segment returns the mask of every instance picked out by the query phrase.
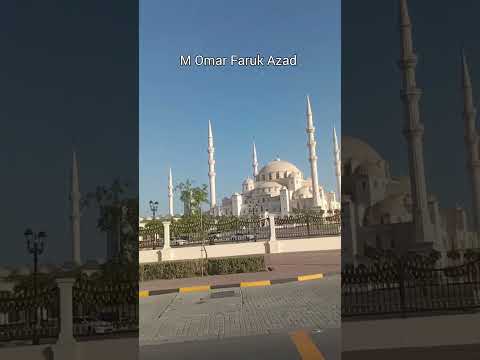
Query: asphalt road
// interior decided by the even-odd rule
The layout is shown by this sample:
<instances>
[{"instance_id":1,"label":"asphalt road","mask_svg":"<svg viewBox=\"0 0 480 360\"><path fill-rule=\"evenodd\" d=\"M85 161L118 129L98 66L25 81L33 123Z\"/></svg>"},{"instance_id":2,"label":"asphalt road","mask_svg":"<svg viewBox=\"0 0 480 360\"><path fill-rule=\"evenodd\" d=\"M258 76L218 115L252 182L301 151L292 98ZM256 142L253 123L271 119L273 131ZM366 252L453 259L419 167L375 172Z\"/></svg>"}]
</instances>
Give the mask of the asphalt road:
<instances>
[{"instance_id":1,"label":"asphalt road","mask_svg":"<svg viewBox=\"0 0 480 360\"><path fill-rule=\"evenodd\" d=\"M480 344L474 345L467 345L447 346L427 348L416 348L394 349L378 350L358 351L346 352L342 353L342 360L382 360L386 359L391 360L422 360L426 359L445 360L476 360L480 359Z\"/></svg>"},{"instance_id":2,"label":"asphalt road","mask_svg":"<svg viewBox=\"0 0 480 360\"><path fill-rule=\"evenodd\" d=\"M240 360L251 359L274 360L340 360L340 328L335 329L327 329L321 332L304 331L300 330L289 333L283 333L259 336L249 336L229 338L218 340L194 341L179 343L140 346L140 360L168 360L172 359L193 360L206 360L217 359Z\"/></svg>"},{"instance_id":3,"label":"asphalt road","mask_svg":"<svg viewBox=\"0 0 480 360\"><path fill-rule=\"evenodd\" d=\"M319 280L281 284L264 287L220 289L207 293L177 293L154 296L140 300L140 333L141 359L210 359L228 355L230 359L339 359L340 343L340 276L335 275Z\"/></svg>"}]
</instances>

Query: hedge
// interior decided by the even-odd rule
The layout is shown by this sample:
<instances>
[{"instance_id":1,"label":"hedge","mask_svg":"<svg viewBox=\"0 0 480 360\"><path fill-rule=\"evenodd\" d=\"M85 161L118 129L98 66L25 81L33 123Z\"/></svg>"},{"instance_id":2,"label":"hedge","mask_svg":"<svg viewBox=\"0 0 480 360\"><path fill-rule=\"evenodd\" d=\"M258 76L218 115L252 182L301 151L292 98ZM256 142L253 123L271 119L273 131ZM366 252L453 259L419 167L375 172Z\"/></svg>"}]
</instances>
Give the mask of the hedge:
<instances>
[{"instance_id":1,"label":"hedge","mask_svg":"<svg viewBox=\"0 0 480 360\"><path fill-rule=\"evenodd\" d=\"M170 261L155 263L139 264L139 281L145 281L159 279L174 279L201 276L202 272L202 260L198 259L194 260ZM207 270L208 275L217 275L266 271L264 256L243 256L239 257L216 258L208 259Z\"/></svg>"}]
</instances>

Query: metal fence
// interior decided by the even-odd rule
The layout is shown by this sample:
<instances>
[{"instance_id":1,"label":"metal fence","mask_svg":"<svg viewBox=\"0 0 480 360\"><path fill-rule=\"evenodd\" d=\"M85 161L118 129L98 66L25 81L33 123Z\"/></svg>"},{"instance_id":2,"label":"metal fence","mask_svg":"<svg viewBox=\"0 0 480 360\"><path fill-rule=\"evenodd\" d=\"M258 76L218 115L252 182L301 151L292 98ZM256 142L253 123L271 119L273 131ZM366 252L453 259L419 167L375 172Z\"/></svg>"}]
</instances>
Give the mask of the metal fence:
<instances>
[{"instance_id":1,"label":"metal fence","mask_svg":"<svg viewBox=\"0 0 480 360\"><path fill-rule=\"evenodd\" d=\"M275 219L276 233L276 237L279 239L292 238L300 238L324 236L333 236L340 235L341 228L340 215L335 215L328 217L324 217L319 214L302 214L298 215Z\"/></svg>"},{"instance_id":2,"label":"metal fence","mask_svg":"<svg viewBox=\"0 0 480 360\"><path fill-rule=\"evenodd\" d=\"M229 218L213 218L199 219L197 218L185 220L175 221L170 225L171 237L171 246L196 245L206 244L211 245L229 242L245 242L269 239L270 235L269 219L244 219L235 217Z\"/></svg>"},{"instance_id":3,"label":"metal fence","mask_svg":"<svg viewBox=\"0 0 480 360\"><path fill-rule=\"evenodd\" d=\"M147 227L139 229L139 235L140 239L139 244L139 250L150 249L157 249L162 247L164 242L164 229L162 223L156 223L152 225L147 225Z\"/></svg>"},{"instance_id":4,"label":"metal fence","mask_svg":"<svg viewBox=\"0 0 480 360\"><path fill-rule=\"evenodd\" d=\"M42 339L51 338L57 338L60 330L59 307L59 292L57 287L49 287L39 291L35 298L33 289L27 289L17 292L0 292L0 342L26 340L31 340L36 332L37 337Z\"/></svg>"},{"instance_id":5,"label":"metal fence","mask_svg":"<svg viewBox=\"0 0 480 360\"><path fill-rule=\"evenodd\" d=\"M427 265L423 266L402 261L367 266L349 267L342 272L342 318L349 319L361 317L396 316L404 317L425 314L446 313L472 311L480 310L480 259L459 266L436 269Z\"/></svg>"},{"instance_id":6,"label":"metal fence","mask_svg":"<svg viewBox=\"0 0 480 360\"><path fill-rule=\"evenodd\" d=\"M217 244L268 240L270 236L270 218L212 217L194 217L175 220L170 223L170 243L171 247L202 245L212 245ZM320 214L298 214L298 215L282 218L275 218L276 239L303 238L325 236L338 236L341 232L340 214L325 217ZM139 230L139 250L162 248L164 243L164 229L162 224L150 224Z\"/></svg>"},{"instance_id":7,"label":"metal fence","mask_svg":"<svg viewBox=\"0 0 480 360\"><path fill-rule=\"evenodd\" d=\"M124 282L98 285L86 279L79 278L76 282L73 288L73 320L74 326L73 333L75 337L81 337L95 335L105 335L134 332L138 332L138 285L131 282Z\"/></svg>"}]
</instances>

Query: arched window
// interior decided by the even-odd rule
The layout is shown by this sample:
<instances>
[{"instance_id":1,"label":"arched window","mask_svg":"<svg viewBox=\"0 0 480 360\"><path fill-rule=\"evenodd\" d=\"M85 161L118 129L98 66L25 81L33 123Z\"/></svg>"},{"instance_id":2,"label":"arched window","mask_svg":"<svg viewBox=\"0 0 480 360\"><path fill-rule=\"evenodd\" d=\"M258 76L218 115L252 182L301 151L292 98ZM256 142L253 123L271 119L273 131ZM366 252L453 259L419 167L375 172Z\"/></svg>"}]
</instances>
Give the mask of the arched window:
<instances>
[{"instance_id":1,"label":"arched window","mask_svg":"<svg viewBox=\"0 0 480 360\"><path fill-rule=\"evenodd\" d=\"M276 174L276 179L279 179L280 178L280 174L278 171Z\"/></svg>"},{"instance_id":2,"label":"arched window","mask_svg":"<svg viewBox=\"0 0 480 360\"><path fill-rule=\"evenodd\" d=\"M265 175L262 175L262 181L265 181Z\"/></svg>"},{"instance_id":3,"label":"arched window","mask_svg":"<svg viewBox=\"0 0 480 360\"><path fill-rule=\"evenodd\" d=\"M271 173L269 173L269 180L272 180L273 178L273 174Z\"/></svg>"}]
</instances>

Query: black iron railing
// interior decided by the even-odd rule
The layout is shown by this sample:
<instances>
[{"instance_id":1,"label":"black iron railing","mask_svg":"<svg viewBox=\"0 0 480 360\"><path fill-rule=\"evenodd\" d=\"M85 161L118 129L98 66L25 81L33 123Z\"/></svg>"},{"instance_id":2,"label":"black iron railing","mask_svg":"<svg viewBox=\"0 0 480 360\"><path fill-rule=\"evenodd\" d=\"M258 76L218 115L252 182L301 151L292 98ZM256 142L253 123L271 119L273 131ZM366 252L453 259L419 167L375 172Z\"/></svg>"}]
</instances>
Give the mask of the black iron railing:
<instances>
[{"instance_id":1,"label":"black iron railing","mask_svg":"<svg viewBox=\"0 0 480 360\"><path fill-rule=\"evenodd\" d=\"M79 337L94 335L105 335L123 333L133 333L138 332L138 285L131 282L125 282L105 284L95 284L88 280L82 279L78 279L73 288L73 310L74 336Z\"/></svg>"},{"instance_id":2,"label":"black iron railing","mask_svg":"<svg viewBox=\"0 0 480 360\"><path fill-rule=\"evenodd\" d=\"M297 215L275 219L276 236L278 239L289 238L300 238L324 236L336 236L340 235L341 224L340 219L340 215L336 215L328 217L324 217L319 214L301 214Z\"/></svg>"},{"instance_id":3,"label":"black iron railing","mask_svg":"<svg viewBox=\"0 0 480 360\"><path fill-rule=\"evenodd\" d=\"M220 218L211 218L201 219L195 218L195 219L184 221L175 221L170 225L171 235L171 246L196 245L206 244L209 245L231 242L247 242L252 241L265 240L270 237L270 232L269 219L253 219L231 218L222 219Z\"/></svg>"},{"instance_id":4,"label":"black iron railing","mask_svg":"<svg viewBox=\"0 0 480 360\"><path fill-rule=\"evenodd\" d=\"M164 242L164 230L162 222L157 224L151 224L147 225L147 227L139 229L139 249L143 250L148 249L157 249L162 247Z\"/></svg>"},{"instance_id":5,"label":"black iron railing","mask_svg":"<svg viewBox=\"0 0 480 360\"><path fill-rule=\"evenodd\" d=\"M342 318L351 318L385 316L400 316L404 317L423 314L459 312L480 310L480 259L459 266L436 269L427 265L421 266L404 261L346 268L342 273Z\"/></svg>"},{"instance_id":6,"label":"black iron railing","mask_svg":"<svg viewBox=\"0 0 480 360\"><path fill-rule=\"evenodd\" d=\"M49 287L39 291L35 298L32 289L27 289L17 292L0 292L0 342L16 341L23 340L27 341L32 340L35 329L38 339L57 338L60 330L59 321L59 292L57 287ZM37 312L37 322L35 322L35 312Z\"/></svg>"}]
</instances>

